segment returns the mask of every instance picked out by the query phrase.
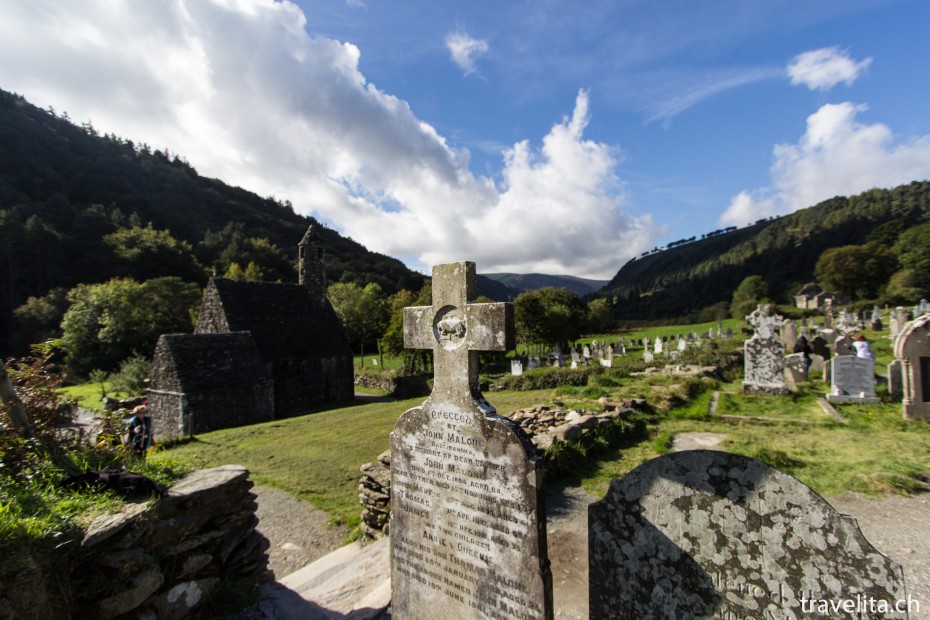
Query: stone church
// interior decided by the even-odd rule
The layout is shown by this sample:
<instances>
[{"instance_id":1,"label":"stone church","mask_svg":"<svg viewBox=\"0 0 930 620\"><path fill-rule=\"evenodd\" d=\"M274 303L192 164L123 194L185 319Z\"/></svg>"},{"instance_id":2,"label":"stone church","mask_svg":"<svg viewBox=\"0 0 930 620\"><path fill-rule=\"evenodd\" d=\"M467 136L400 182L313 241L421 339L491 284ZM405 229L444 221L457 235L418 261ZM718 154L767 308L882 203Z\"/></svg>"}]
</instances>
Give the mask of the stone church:
<instances>
[{"instance_id":1,"label":"stone church","mask_svg":"<svg viewBox=\"0 0 930 620\"><path fill-rule=\"evenodd\" d=\"M194 334L163 335L157 344L150 377L149 410L157 439L163 441L203 432L264 421L295 414L318 404L351 400L354 395L353 355L344 331L325 294L324 255L312 224L299 245L298 284L288 284L211 278L206 289Z\"/></svg>"}]
</instances>

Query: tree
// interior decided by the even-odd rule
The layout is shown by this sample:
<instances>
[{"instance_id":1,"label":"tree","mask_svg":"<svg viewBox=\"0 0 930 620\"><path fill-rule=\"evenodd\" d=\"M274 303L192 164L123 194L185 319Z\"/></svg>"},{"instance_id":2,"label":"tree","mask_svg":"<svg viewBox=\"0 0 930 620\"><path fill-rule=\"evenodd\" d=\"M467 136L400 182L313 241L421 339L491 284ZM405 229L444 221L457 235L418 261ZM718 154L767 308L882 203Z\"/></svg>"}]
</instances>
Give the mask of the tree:
<instances>
[{"instance_id":1,"label":"tree","mask_svg":"<svg viewBox=\"0 0 930 620\"><path fill-rule=\"evenodd\" d=\"M920 270L926 273L930 273L930 221L911 228L901 233L894 245L894 249L903 268Z\"/></svg>"},{"instance_id":2,"label":"tree","mask_svg":"<svg viewBox=\"0 0 930 620\"><path fill-rule=\"evenodd\" d=\"M884 298L888 303L897 304L905 304L914 302L930 295L930 272L916 269L904 269L895 273L890 279L885 290Z\"/></svg>"},{"instance_id":3,"label":"tree","mask_svg":"<svg viewBox=\"0 0 930 620\"><path fill-rule=\"evenodd\" d=\"M142 281L161 276L177 276L186 281L204 282L206 273L194 255L189 243L175 239L169 230L155 230L150 222L145 228L139 227L120 229L104 237L104 242L113 250L114 254L123 264L125 274Z\"/></svg>"},{"instance_id":4,"label":"tree","mask_svg":"<svg viewBox=\"0 0 930 620\"><path fill-rule=\"evenodd\" d=\"M113 370L123 360L135 353L151 358L158 336L164 333L189 332L193 326L192 317L200 298L200 289L196 284L183 282L177 277L157 278L141 284L131 279L113 279L105 283L92 285L80 284L69 292L68 299L71 304L62 321L62 345L65 351L65 360L71 372L83 377L93 369Z\"/></svg>"},{"instance_id":5,"label":"tree","mask_svg":"<svg viewBox=\"0 0 930 620\"><path fill-rule=\"evenodd\" d=\"M40 297L29 297L27 302L14 310L14 316L22 332L23 338L28 344L34 344L60 336L60 325L63 317L68 307L67 290L63 288L53 288L47 295Z\"/></svg>"},{"instance_id":6,"label":"tree","mask_svg":"<svg viewBox=\"0 0 930 620\"><path fill-rule=\"evenodd\" d=\"M260 267L254 262L250 261L244 270L241 267L238 262L231 262L224 276L226 278L236 280L263 281L263 273Z\"/></svg>"},{"instance_id":7,"label":"tree","mask_svg":"<svg viewBox=\"0 0 930 620\"><path fill-rule=\"evenodd\" d=\"M388 298L386 304L389 316L386 329L380 341L380 347L383 352L393 356L403 355L405 351L404 342L404 307L415 306L415 298L412 292L405 290L401 290Z\"/></svg>"},{"instance_id":8,"label":"tree","mask_svg":"<svg viewBox=\"0 0 930 620\"><path fill-rule=\"evenodd\" d=\"M577 339L581 334L587 318L587 308L575 294L565 289L557 289L552 286L523 293L514 300L514 308L517 338L525 344L540 343L553 345Z\"/></svg>"},{"instance_id":9,"label":"tree","mask_svg":"<svg viewBox=\"0 0 930 620\"><path fill-rule=\"evenodd\" d=\"M601 298L594 299L587 304L587 331L590 333L606 333L610 331L613 326L613 315L609 305L606 299Z\"/></svg>"},{"instance_id":10,"label":"tree","mask_svg":"<svg viewBox=\"0 0 930 620\"><path fill-rule=\"evenodd\" d=\"M384 333L388 320L388 309L380 286L375 283L369 283L363 289L354 283L339 282L330 286L327 291L327 296L346 332L350 342L358 345L360 355L364 358L365 345L375 340L377 336Z\"/></svg>"},{"instance_id":11,"label":"tree","mask_svg":"<svg viewBox=\"0 0 930 620\"><path fill-rule=\"evenodd\" d=\"M731 305L733 316L737 318L741 318L747 315L754 309L756 305L763 301L768 295L768 287L764 279L758 275L752 275L745 278L739 285L733 294Z\"/></svg>"},{"instance_id":12,"label":"tree","mask_svg":"<svg viewBox=\"0 0 930 620\"><path fill-rule=\"evenodd\" d=\"M890 248L876 244L848 245L825 250L817 261L814 272L818 284L825 290L843 292L855 299L874 298L896 268L897 262Z\"/></svg>"}]
</instances>

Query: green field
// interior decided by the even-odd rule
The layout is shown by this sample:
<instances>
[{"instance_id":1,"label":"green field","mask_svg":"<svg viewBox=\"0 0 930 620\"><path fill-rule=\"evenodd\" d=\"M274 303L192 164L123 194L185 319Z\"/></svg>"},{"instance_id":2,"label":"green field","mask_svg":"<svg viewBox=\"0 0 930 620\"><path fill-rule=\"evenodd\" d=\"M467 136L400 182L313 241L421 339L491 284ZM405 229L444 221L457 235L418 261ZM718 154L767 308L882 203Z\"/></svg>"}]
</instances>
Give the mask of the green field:
<instances>
[{"instance_id":1,"label":"green field","mask_svg":"<svg viewBox=\"0 0 930 620\"><path fill-rule=\"evenodd\" d=\"M828 390L821 381L803 383L799 393L783 397L757 397L738 395L739 383L722 383L707 379L682 379L658 375L631 377L597 391L615 399L643 397L656 407L649 417L648 436L635 443L599 453L558 483L577 484L599 495L604 493L611 478L619 477L641 463L664 452L677 433L698 431L725 434L724 449L758 458L792 474L823 495L855 491L871 494L919 492L926 489L930 468L930 424L902 420L900 404L836 406L850 424L838 424L817 405L816 399ZM169 458L201 468L234 462L248 467L256 484L280 487L328 512L334 521L356 526L360 509L356 492L361 466L389 447L389 434L401 412L422 402L422 398L396 402L363 404L252 426L207 433L155 455L153 459ZM595 401L564 389L530 391L494 391L485 395L502 415L534 404L560 402L567 408L596 407ZM716 416L707 415L713 391L721 391Z\"/></svg>"}]
</instances>

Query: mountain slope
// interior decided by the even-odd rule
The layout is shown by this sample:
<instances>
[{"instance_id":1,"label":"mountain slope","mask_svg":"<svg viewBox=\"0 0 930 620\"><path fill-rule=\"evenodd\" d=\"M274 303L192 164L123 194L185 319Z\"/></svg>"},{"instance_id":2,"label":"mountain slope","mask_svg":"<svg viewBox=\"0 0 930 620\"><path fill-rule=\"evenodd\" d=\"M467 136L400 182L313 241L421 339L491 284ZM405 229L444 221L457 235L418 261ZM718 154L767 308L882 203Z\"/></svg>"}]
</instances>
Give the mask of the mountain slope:
<instances>
[{"instance_id":1,"label":"mountain slope","mask_svg":"<svg viewBox=\"0 0 930 620\"><path fill-rule=\"evenodd\" d=\"M916 181L890 190L874 189L852 197L837 197L792 214L691 242L628 262L597 295L611 300L617 317L623 319L648 319L681 317L721 301L729 301L734 290L745 277L759 274L767 282L772 298L786 300L805 282L812 281L815 263L825 249L834 247L862 244L877 226L896 219L908 226L930 220L930 182Z\"/></svg>"},{"instance_id":2,"label":"mountain slope","mask_svg":"<svg viewBox=\"0 0 930 620\"><path fill-rule=\"evenodd\" d=\"M126 264L103 239L107 234L151 223L154 230L167 230L202 266L192 278L203 284L211 271L227 268L229 256L247 256L240 244L266 239L256 248L277 259L276 279L296 281L297 244L314 219L296 214L290 204L198 175L195 169L177 156L112 135L101 136L90 124L75 125L68 119L33 106L22 97L0 90L0 274L0 354L6 354L12 335L11 311L32 296L40 296L57 287L69 289L79 283L93 283L128 274ZM326 250L326 269L328 281L378 282L388 294L400 289L419 290L425 279L393 258L377 254L323 226L319 231ZM155 275L178 275L157 272L159 265L151 265Z\"/></svg>"},{"instance_id":3,"label":"mountain slope","mask_svg":"<svg viewBox=\"0 0 930 620\"><path fill-rule=\"evenodd\" d=\"M528 274L498 273L482 274L488 278L503 284L520 293L548 287L564 288L580 296L586 295L597 291L607 284L607 280L594 280L581 278L573 276L562 276L533 273Z\"/></svg>"}]
</instances>

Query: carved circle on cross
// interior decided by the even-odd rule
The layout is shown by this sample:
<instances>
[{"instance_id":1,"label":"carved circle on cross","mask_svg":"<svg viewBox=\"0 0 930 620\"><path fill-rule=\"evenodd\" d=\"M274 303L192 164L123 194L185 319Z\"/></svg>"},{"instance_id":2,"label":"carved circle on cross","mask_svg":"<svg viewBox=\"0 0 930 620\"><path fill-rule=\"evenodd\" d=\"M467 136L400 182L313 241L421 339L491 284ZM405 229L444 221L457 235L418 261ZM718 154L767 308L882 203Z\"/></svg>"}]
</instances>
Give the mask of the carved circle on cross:
<instances>
[{"instance_id":1,"label":"carved circle on cross","mask_svg":"<svg viewBox=\"0 0 930 620\"><path fill-rule=\"evenodd\" d=\"M433 326L434 337L445 350L450 351L455 349L462 345L465 339L466 327L463 312L458 308L454 306L444 306L437 313L434 319Z\"/></svg>"}]
</instances>

